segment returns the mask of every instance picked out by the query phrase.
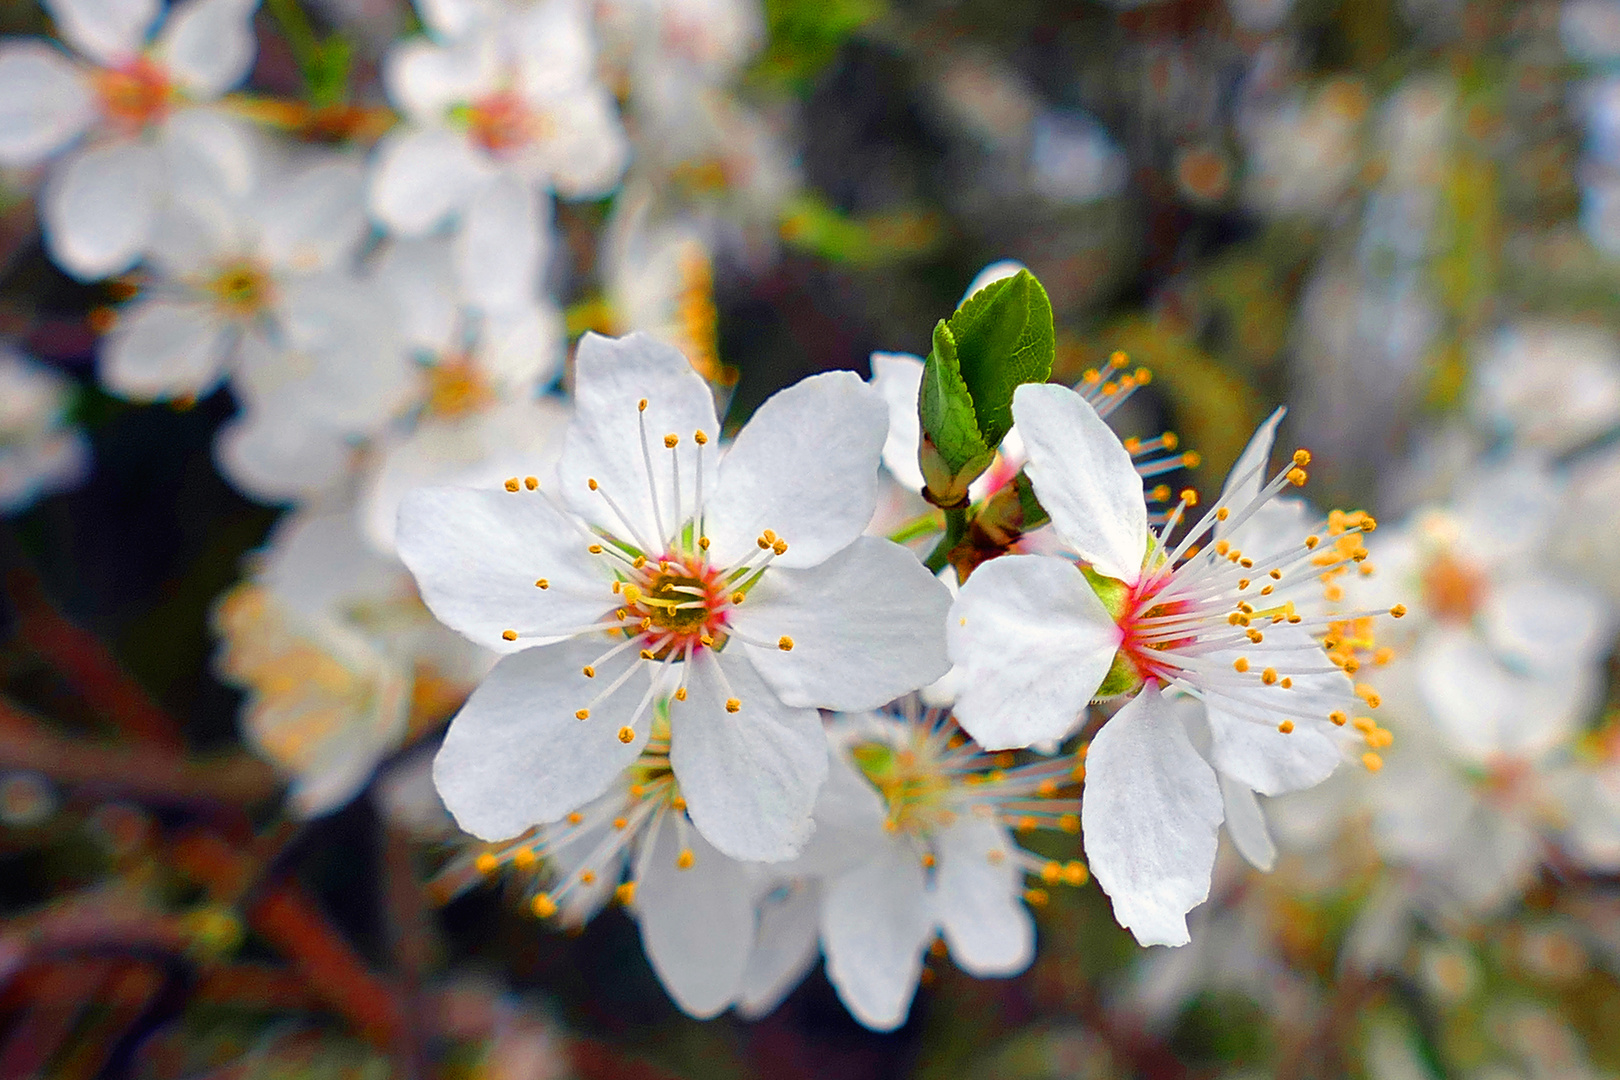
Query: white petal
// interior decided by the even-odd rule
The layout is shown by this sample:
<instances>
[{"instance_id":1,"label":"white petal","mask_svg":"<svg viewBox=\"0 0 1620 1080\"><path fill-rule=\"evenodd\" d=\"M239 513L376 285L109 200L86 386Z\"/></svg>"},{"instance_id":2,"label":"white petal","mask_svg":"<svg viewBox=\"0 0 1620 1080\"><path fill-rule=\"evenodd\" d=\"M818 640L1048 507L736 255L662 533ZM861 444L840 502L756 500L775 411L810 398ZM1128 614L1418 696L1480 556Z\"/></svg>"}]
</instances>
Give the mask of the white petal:
<instances>
[{"instance_id":1,"label":"white petal","mask_svg":"<svg viewBox=\"0 0 1620 1080\"><path fill-rule=\"evenodd\" d=\"M846 1007L862 1024L875 1030L892 1030L904 1023L921 973L923 954L934 935L935 924L929 913L922 862L908 843L887 835L870 859L825 883L821 914L821 935L828 976Z\"/></svg>"},{"instance_id":2,"label":"white petal","mask_svg":"<svg viewBox=\"0 0 1620 1080\"><path fill-rule=\"evenodd\" d=\"M605 195L616 186L629 161L630 147L610 94L600 86L595 84L569 91L566 95L549 102L546 109L548 118L556 127L556 132L547 142L544 149L553 183L559 194L568 199L588 199Z\"/></svg>"},{"instance_id":3,"label":"white petal","mask_svg":"<svg viewBox=\"0 0 1620 1080\"><path fill-rule=\"evenodd\" d=\"M1436 723L1454 749L1481 762L1499 753L1533 758L1568 738L1595 706L1598 689L1594 670L1576 665L1542 677L1514 672L1498 661L1483 642L1464 631L1439 630L1418 644L1415 657L1418 688Z\"/></svg>"},{"instance_id":4,"label":"white petal","mask_svg":"<svg viewBox=\"0 0 1620 1080\"><path fill-rule=\"evenodd\" d=\"M87 148L59 163L47 181L42 208L46 245L54 261L72 275L82 280L100 279L129 269L141 255L151 236L162 183L159 155L147 145L126 141L114 141Z\"/></svg>"},{"instance_id":5,"label":"white petal","mask_svg":"<svg viewBox=\"0 0 1620 1080\"><path fill-rule=\"evenodd\" d=\"M262 136L244 121L220 109L204 107L178 109L162 126L162 145L168 172L170 204L179 201L190 204L199 190L207 192L206 198L241 199L250 195L259 181Z\"/></svg>"},{"instance_id":6,"label":"white petal","mask_svg":"<svg viewBox=\"0 0 1620 1080\"><path fill-rule=\"evenodd\" d=\"M58 49L44 42L12 39L0 46L0 164L25 167L33 166L83 132L96 119L96 104L87 80L75 64Z\"/></svg>"},{"instance_id":7,"label":"white petal","mask_svg":"<svg viewBox=\"0 0 1620 1080\"><path fill-rule=\"evenodd\" d=\"M43 0L44 6L54 21L61 36L82 53L107 67L133 60L140 52L159 13L159 0Z\"/></svg>"},{"instance_id":8,"label":"white petal","mask_svg":"<svg viewBox=\"0 0 1620 1080\"><path fill-rule=\"evenodd\" d=\"M526 401L553 383L561 372L567 353L565 320L551 302L537 303L531 301L516 308L484 314L475 355L479 368L495 385L513 398Z\"/></svg>"},{"instance_id":9,"label":"white petal","mask_svg":"<svg viewBox=\"0 0 1620 1080\"><path fill-rule=\"evenodd\" d=\"M307 168L295 170L276 178L269 197L255 210L262 229L261 255L273 264L302 273L341 268L340 264L357 251L368 229L364 208L364 172L357 160L330 156Z\"/></svg>"},{"instance_id":10,"label":"white petal","mask_svg":"<svg viewBox=\"0 0 1620 1080\"><path fill-rule=\"evenodd\" d=\"M401 501L396 541L400 557L413 572L426 604L442 622L481 645L504 652L525 648L554 634L597 622L610 611L613 599L607 580L586 550L589 541L538 492L439 487L414 490ZM507 629L537 636L509 643L500 636ZM541 590L535 583L543 577L550 587Z\"/></svg>"},{"instance_id":11,"label":"white petal","mask_svg":"<svg viewBox=\"0 0 1620 1080\"><path fill-rule=\"evenodd\" d=\"M540 274L546 252L544 242L551 229L549 198L542 204L540 193L529 183L504 173L478 188L464 212L455 247L455 264L462 292L470 303L486 311L508 310L534 303L540 291Z\"/></svg>"},{"instance_id":12,"label":"white petal","mask_svg":"<svg viewBox=\"0 0 1620 1080\"><path fill-rule=\"evenodd\" d=\"M694 823L711 843L734 858L767 862L789 860L803 847L813 828L811 815L819 789L827 774L828 751L819 715L815 710L790 708L779 701L746 660L728 650L719 660L704 649L697 660L687 702L671 702L671 763ZM742 703L735 714L724 707L729 696Z\"/></svg>"},{"instance_id":13,"label":"white petal","mask_svg":"<svg viewBox=\"0 0 1620 1080\"><path fill-rule=\"evenodd\" d=\"M396 45L386 57L382 77L389 97L407 115L431 123L439 123L450 108L469 102L498 87L499 62L494 43L486 34L445 48L421 38L408 39Z\"/></svg>"},{"instance_id":14,"label":"white petal","mask_svg":"<svg viewBox=\"0 0 1620 1080\"><path fill-rule=\"evenodd\" d=\"M1115 917L1142 945L1188 943L1186 913L1207 897L1217 848L1217 831L1222 819L1222 800L1213 770L1196 752L1173 705L1151 683L1101 728L1089 747L1082 802L1082 830L1091 872L1112 901Z\"/></svg>"},{"instance_id":15,"label":"white petal","mask_svg":"<svg viewBox=\"0 0 1620 1080\"><path fill-rule=\"evenodd\" d=\"M599 681L617 674L603 669L598 680L587 679L580 671L600 650L594 641L582 641L532 648L502 658L453 720L434 764L434 781L445 804L463 830L488 841L513 837L533 825L557 820L602 793L639 754L650 726L643 715L634 741L621 744L616 732L629 721L642 695L636 679L596 706L583 722L574 713L596 694Z\"/></svg>"},{"instance_id":16,"label":"white petal","mask_svg":"<svg viewBox=\"0 0 1620 1080\"><path fill-rule=\"evenodd\" d=\"M1331 724L1305 718L1296 719L1294 730L1284 735L1271 718L1258 720L1235 716L1211 704L1207 712L1213 739L1211 761L1221 772L1238 780L1251 789L1267 795L1278 795L1312 787L1326 779L1344 759Z\"/></svg>"},{"instance_id":17,"label":"white petal","mask_svg":"<svg viewBox=\"0 0 1620 1080\"><path fill-rule=\"evenodd\" d=\"M253 65L256 49L252 23L258 0L188 0L171 8L156 42L156 54L163 61L179 85L195 99L210 100L226 92L245 80Z\"/></svg>"},{"instance_id":18,"label":"white petal","mask_svg":"<svg viewBox=\"0 0 1620 1080\"><path fill-rule=\"evenodd\" d=\"M1016 388L1012 412L1030 458L1026 469L1036 493L1059 535L1101 574L1132 583L1139 576L1147 544L1146 506L1140 478L1124 445L1079 394L1062 386L1027 384Z\"/></svg>"},{"instance_id":19,"label":"white petal","mask_svg":"<svg viewBox=\"0 0 1620 1080\"><path fill-rule=\"evenodd\" d=\"M387 245L376 264L375 279L392 302L398 317L400 330L408 345L435 354L445 352L460 344L460 314L449 244L439 239L397 240Z\"/></svg>"},{"instance_id":20,"label":"white petal","mask_svg":"<svg viewBox=\"0 0 1620 1080\"><path fill-rule=\"evenodd\" d=\"M260 403L220 429L215 446L216 465L237 488L258 501L270 503L294 503L332 489L346 476L355 452L341 434L299 422L298 414L276 408L273 403Z\"/></svg>"},{"instance_id":21,"label":"white petal","mask_svg":"<svg viewBox=\"0 0 1620 1080\"><path fill-rule=\"evenodd\" d=\"M114 392L136 400L165 400L180 397L202 397L219 381L230 340L230 332L205 304L154 299L138 301L123 310L111 335L104 341L98 362L101 382Z\"/></svg>"},{"instance_id":22,"label":"white petal","mask_svg":"<svg viewBox=\"0 0 1620 1080\"><path fill-rule=\"evenodd\" d=\"M872 353L870 359L873 376L870 384L882 395L889 411L889 430L882 452L883 464L901 485L913 492L920 492L925 484L918 460L921 437L921 425L918 402L923 366L921 358L906 354Z\"/></svg>"},{"instance_id":23,"label":"white petal","mask_svg":"<svg viewBox=\"0 0 1620 1080\"><path fill-rule=\"evenodd\" d=\"M1263 871L1270 871L1274 866L1277 853L1257 798L1245 784L1218 773L1228 834L1239 852L1252 866Z\"/></svg>"},{"instance_id":24,"label":"white petal","mask_svg":"<svg viewBox=\"0 0 1620 1080\"><path fill-rule=\"evenodd\" d=\"M1554 575L1532 572L1497 585L1489 591L1480 617L1494 647L1509 664L1531 671L1550 673L1589 663L1607 652L1616 628L1609 607L1588 585Z\"/></svg>"},{"instance_id":25,"label":"white petal","mask_svg":"<svg viewBox=\"0 0 1620 1080\"><path fill-rule=\"evenodd\" d=\"M1004 827L992 820L966 815L938 835L936 842L938 862L933 891L934 907L954 963L978 977L1012 975L1026 968L1034 956L1034 923L1021 898L1024 870L1015 857L1016 851Z\"/></svg>"},{"instance_id":26,"label":"white petal","mask_svg":"<svg viewBox=\"0 0 1620 1080\"><path fill-rule=\"evenodd\" d=\"M697 462L702 463L705 499L715 490L718 428L711 391L678 349L639 332L615 340L587 332L576 351L575 418L569 429L558 471L565 499L587 520L626 540L633 540L602 494L609 496L628 517L632 530L649 545L658 546L691 514L697 486ZM672 459L677 454L681 462L683 507L675 508ZM681 440L674 455L662 443L665 435L674 434ZM693 439L700 430L710 442L700 451ZM597 479L601 491L593 493L587 481ZM649 454L653 468L651 482L645 463ZM637 410L641 400L649 402L644 413ZM665 535L661 537L654 521L661 521ZM658 513L654 511L653 490L657 493Z\"/></svg>"},{"instance_id":27,"label":"white petal","mask_svg":"<svg viewBox=\"0 0 1620 1080\"><path fill-rule=\"evenodd\" d=\"M754 946L737 995L736 1012L745 1019L759 1019L771 1013L792 990L808 975L819 955L820 889L813 881L802 881L782 888L779 895L768 897L761 907Z\"/></svg>"},{"instance_id":28,"label":"white petal","mask_svg":"<svg viewBox=\"0 0 1620 1080\"><path fill-rule=\"evenodd\" d=\"M1240 456L1229 472L1219 500L1236 511L1243 509L1257 497L1261 487L1271 479L1267 470L1277 427L1286 413L1286 408L1279 407L1258 427ZM1217 535L1225 536L1227 531L1217 524Z\"/></svg>"},{"instance_id":29,"label":"white petal","mask_svg":"<svg viewBox=\"0 0 1620 1080\"><path fill-rule=\"evenodd\" d=\"M982 565L964 585L946 620L948 652L960 676L956 715L964 730L987 749L1022 747L1040 740L1062 738L1070 731L1109 670L1122 635L1079 570L1065 559L1035 555L1002 557Z\"/></svg>"},{"instance_id":30,"label":"white petal","mask_svg":"<svg viewBox=\"0 0 1620 1080\"><path fill-rule=\"evenodd\" d=\"M453 131L406 128L386 136L377 149L368 200L372 212L383 225L400 236L422 236L463 206L484 177L484 167L465 139Z\"/></svg>"},{"instance_id":31,"label":"white petal","mask_svg":"<svg viewBox=\"0 0 1620 1080\"><path fill-rule=\"evenodd\" d=\"M949 670L943 629L951 601L949 592L909 551L889 541L861 536L854 543L818 566L805 570L769 569L736 612L735 624L740 632L769 645L738 644L782 700L790 705L847 711L875 708L940 677ZM783 636L791 639L791 649L783 652L778 643Z\"/></svg>"},{"instance_id":32,"label":"white petal","mask_svg":"<svg viewBox=\"0 0 1620 1080\"><path fill-rule=\"evenodd\" d=\"M749 868L721 854L696 833L688 832L686 839L694 858L689 869L678 868L681 840L673 820L666 820L652 839L653 847L647 868L636 889L636 914L648 958L668 993L686 1013L701 1020L718 1014L731 1004L740 987L754 940L756 918Z\"/></svg>"},{"instance_id":33,"label":"white petal","mask_svg":"<svg viewBox=\"0 0 1620 1080\"><path fill-rule=\"evenodd\" d=\"M484 9L478 0L415 0L414 6L426 27L436 36L448 40L453 40L465 34L475 26Z\"/></svg>"},{"instance_id":34,"label":"white petal","mask_svg":"<svg viewBox=\"0 0 1620 1080\"><path fill-rule=\"evenodd\" d=\"M876 505L879 464L889 416L881 395L850 372L830 372L813 376L775 394L756 411L721 461L717 488L706 502L707 532L712 542L711 556L719 565L732 565L757 552L756 541L766 528L774 531L789 544L786 553L775 560L776 567L813 567L848 545L871 521Z\"/></svg>"}]
</instances>

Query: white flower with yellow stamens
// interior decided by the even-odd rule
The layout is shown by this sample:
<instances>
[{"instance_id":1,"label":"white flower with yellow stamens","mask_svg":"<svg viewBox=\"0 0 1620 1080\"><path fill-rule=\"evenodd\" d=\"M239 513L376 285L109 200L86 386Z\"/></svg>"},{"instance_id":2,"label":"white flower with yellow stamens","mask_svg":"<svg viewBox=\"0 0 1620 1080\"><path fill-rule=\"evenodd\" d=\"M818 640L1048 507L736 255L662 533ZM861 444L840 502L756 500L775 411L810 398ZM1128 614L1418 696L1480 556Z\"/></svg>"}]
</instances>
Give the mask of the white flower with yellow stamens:
<instances>
[{"instance_id":1,"label":"white flower with yellow stamens","mask_svg":"<svg viewBox=\"0 0 1620 1080\"><path fill-rule=\"evenodd\" d=\"M40 205L47 249L58 264L81 280L124 272L142 256L153 237L158 210L172 195L172 180L201 166L230 176L239 174L242 134L209 105L249 75L256 49L252 23L258 0L190 0L163 11L158 0L48 0L44 5L76 57L46 41L12 38L0 42L0 165L27 167L53 162Z\"/></svg>"},{"instance_id":2,"label":"white flower with yellow stamens","mask_svg":"<svg viewBox=\"0 0 1620 1080\"><path fill-rule=\"evenodd\" d=\"M575 412L559 466L560 499L533 477L511 478L502 492L449 487L418 490L402 503L397 545L435 615L468 637L507 653L453 723L435 769L442 796L464 829L486 839L501 839L564 816L597 796L636 758L660 703L670 708L671 764L698 832L734 858L770 861L790 858L809 836L814 798L826 774L826 749L816 708L867 709L939 677L947 667L939 626L950 600L944 589L903 547L860 535L871 516L886 415L881 400L852 373L813 376L767 401L724 454L710 390L678 351L639 334L615 341L588 334L578 352Z\"/></svg>"},{"instance_id":3,"label":"white flower with yellow stamens","mask_svg":"<svg viewBox=\"0 0 1620 1080\"><path fill-rule=\"evenodd\" d=\"M1343 622L1343 616L1301 613L1289 592L1364 551L1300 534L1250 555L1233 544L1285 488L1305 482L1305 453L1262 486L1275 420L1263 426L1234 469L1220 500L1175 543L1169 536L1195 498L1188 492L1160 529L1153 530L1132 456L1080 394L1056 385L1026 385L1016 391L1013 410L1030 455L1027 474L1072 558L1017 554L985 563L963 587L947 624L950 652L963 677L956 713L965 730L990 748L1013 747L1065 737L1091 700L1136 695L1099 730L1090 746L1084 815L1086 849L1098 881L1113 899L1116 917L1145 943L1186 943L1185 913L1206 896L1223 810L1222 778L1267 796L1309 787L1326 778L1342 759L1343 728L1357 708L1357 690L1315 635ZM1211 737L1207 757L1196 748L1167 692L1189 695L1203 704ZM1353 535L1373 528L1364 514L1347 531Z\"/></svg>"},{"instance_id":4,"label":"white flower with yellow stamens","mask_svg":"<svg viewBox=\"0 0 1620 1080\"><path fill-rule=\"evenodd\" d=\"M1072 758L1014 765L1011 754L991 756L967 741L943 713L915 714L871 714L838 716L828 731L834 760L817 812L818 831L801 860L784 868L820 879L820 938L829 977L849 1011L867 1027L889 1031L905 1021L929 949L940 935L957 965L977 976L1008 976L1024 970L1034 955L1034 923L1025 905L1047 902L1046 886L1086 882L1088 872L1080 862L1040 859L1020 846L1013 834L1040 828L1079 832L1075 783L1083 772Z\"/></svg>"}]
</instances>

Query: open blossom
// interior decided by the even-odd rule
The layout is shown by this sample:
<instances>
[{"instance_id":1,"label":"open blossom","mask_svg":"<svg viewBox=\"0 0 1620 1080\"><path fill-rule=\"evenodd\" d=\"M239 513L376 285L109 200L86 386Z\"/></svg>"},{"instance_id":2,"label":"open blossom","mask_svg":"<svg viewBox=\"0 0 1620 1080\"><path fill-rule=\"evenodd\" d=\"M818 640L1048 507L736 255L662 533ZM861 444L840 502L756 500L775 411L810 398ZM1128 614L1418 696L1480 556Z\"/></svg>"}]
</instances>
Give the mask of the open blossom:
<instances>
[{"instance_id":1,"label":"open blossom","mask_svg":"<svg viewBox=\"0 0 1620 1080\"><path fill-rule=\"evenodd\" d=\"M1057 534L1075 558L1017 554L988 562L963 587L946 626L951 654L962 674L956 714L967 732L989 748L1016 747L1069 735L1089 701L1135 694L1090 742L1083 819L1086 850L1098 882L1113 899L1116 917L1145 943L1185 943L1185 913L1206 896L1218 828L1226 812L1223 785L1271 795L1312 786L1327 777L1342 759L1342 728L1357 709L1357 690L1317 637L1345 617L1302 613L1287 594L1295 584L1365 555L1354 538L1372 525L1363 515L1336 542L1323 545L1320 534L1297 535L1248 554L1232 540L1290 484L1304 483L1305 453L1263 485L1275 417L1249 445L1216 504L1175 542L1169 537L1191 501L1185 496L1162 529L1152 529L1131 455L1079 394L1055 385L1026 385L1015 392L1014 415L1029 451L1028 474ZM1208 730L1207 754L1195 746L1175 693L1198 700Z\"/></svg>"},{"instance_id":2,"label":"open blossom","mask_svg":"<svg viewBox=\"0 0 1620 1080\"><path fill-rule=\"evenodd\" d=\"M708 844L689 819L687 802L672 767L669 723L660 716L640 753L603 794L557 821L527 831L513 840L486 845L452 862L440 882L453 890L504 870L526 891L528 908L536 915L578 928L615 900L635 917L650 964L675 1002L690 1015L706 1019L736 1004L768 997L772 1004L803 975L805 967L796 951L757 947L768 933L774 941L784 906L773 901L778 885L764 865L735 860Z\"/></svg>"},{"instance_id":3,"label":"open blossom","mask_svg":"<svg viewBox=\"0 0 1620 1080\"><path fill-rule=\"evenodd\" d=\"M448 632L422 607L402 566L367 549L347 511L329 510L292 515L279 526L250 579L227 592L216 606L214 622L222 641L215 663L221 677L247 691L242 723L246 740L290 780L292 806L299 815L316 816L342 807L367 785L378 763L403 745L414 712L439 719L488 665L487 654Z\"/></svg>"},{"instance_id":4,"label":"open blossom","mask_svg":"<svg viewBox=\"0 0 1620 1080\"><path fill-rule=\"evenodd\" d=\"M1022 848L1014 835L1041 828L1075 834L1080 828L1074 782L1082 771L1071 758L1016 765L969 743L943 713L906 716L871 713L836 717L827 734L833 749L831 772L817 811L818 831L799 863L783 868L813 875L820 884L819 934L829 976L845 1005L865 1026L886 1031L905 1022L929 948L942 936L954 963L976 976L1008 976L1022 971L1034 956L1034 924L1025 904L1046 902L1045 884L1082 884L1088 875L1082 863L1041 858ZM1030 875L1038 884L1025 891Z\"/></svg>"},{"instance_id":5,"label":"open blossom","mask_svg":"<svg viewBox=\"0 0 1620 1080\"><path fill-rule=\"evenodd\" d=\"M80 54L77 58L45 41L10 39L0 44L0 165L31 167L54 159L41 204L47 246L53 259L68 272L87 280L128 270L146 250L175 172L201 166L235 176L241 141L228 122L207 112L205 106L247 77L255 54L252 19L258 0L190 0L162 13L158 0L117 0L111 4L80 0L52 0L46 5L63 37Z\"/></svg>"},{"instance_id":6,"label":"open blossom","mask_svg":"<svg viewBox=\"0 0 1620 1080\"><path fill-rule=\"evenodd\" d=\"M815 795L826 774L826 748L816 708L867 709L938 677L946 668L943 643L933 629L949 604L946 592L907 550L860 534L872 513L886 414L882 402L850 372L817 375L772 397L723 454L711 392L678 351L639 334L613 341L590 334L578 350L575 412L559 467L559 495L543 489L537 477L511 478L501 491L435 487L414 492L402 505L397 545L434 614L469 638L507 653L452 724L435 769L442 796L464 829L489 840L510 837L535 824L554 821L599 795L639 754L657 709L669 710L671 766L696 829L716 848L735 858L781 861L807 840Z\"/></svg>"},{"instance_id":7,"label":"open blossom","mask_svg":"<svg viewBox=\"0 0 1620 1080\"><path fill-rule=\"evenodd\" d=\"M82 432L65 421L71 385L68 379L17 352L0 348L0 512L23 509L43 493L70 486L82 479L89 466L89 445Z\"/></svg>"},{"instance_id":8,"label":"open blossom","mask_svg":"<svg viewBox=\"0 0 1620 1080\"><path fill-rule=\"evenodd\" d=\"M402 44L390 55L384 77L391 98L407 119L379 145L370 188L370 206L378 220L397 236L418 237L454 218L457 223L457 268L469 296L489 306L513 306L536 296L550 225L549 191L583 197L603 194L618 181L628 153L611 96L593 76L594 44L584 10L572 0L541 0L537 3L500 5L464 37L444 46L420 39Z\"/></svg>"}]
</instances>

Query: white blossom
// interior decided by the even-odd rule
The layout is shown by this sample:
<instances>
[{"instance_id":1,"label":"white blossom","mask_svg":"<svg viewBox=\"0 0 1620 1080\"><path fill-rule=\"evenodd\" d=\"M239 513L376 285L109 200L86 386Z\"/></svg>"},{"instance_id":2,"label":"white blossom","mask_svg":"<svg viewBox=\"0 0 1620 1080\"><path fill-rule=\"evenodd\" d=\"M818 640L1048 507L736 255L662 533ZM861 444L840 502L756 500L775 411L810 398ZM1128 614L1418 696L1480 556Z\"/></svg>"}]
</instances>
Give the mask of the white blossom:
<instances>
[{"instance_id":1,"label":"white blossom","mask_svg":"<svg viewBox=\"0 0 1620 1080\"><path fill-rule=\"evenodd\" d=\"M0 348L0 511L23 510L42 494L73 486L83 478L89 467L89 445L83 433L65 419L72 384L64 377L9 348Z\"/></svg>"}]
</instances>

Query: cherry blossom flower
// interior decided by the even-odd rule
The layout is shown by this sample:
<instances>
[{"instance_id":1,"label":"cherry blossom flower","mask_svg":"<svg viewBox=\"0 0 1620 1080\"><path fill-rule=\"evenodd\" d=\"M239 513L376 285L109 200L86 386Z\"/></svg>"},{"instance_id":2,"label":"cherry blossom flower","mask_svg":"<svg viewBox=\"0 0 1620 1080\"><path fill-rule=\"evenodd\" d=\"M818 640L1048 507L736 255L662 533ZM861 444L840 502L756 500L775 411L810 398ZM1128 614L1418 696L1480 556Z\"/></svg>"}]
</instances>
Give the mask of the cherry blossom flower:
<instances>
[{"instance_id":1,"label":"cherry blossom flower","mask_svg":"<svg viewBox=\"0 0 1620 1080\"><path fill-rule=\"evenodd\" d=\"M0 512L23 510L42 494L71 487L83 478L89 467L89 445L82 432L65 420L71 386L69 380L13 350L0 348Z\"/></svg>"},{"instance_id":2,"label":"cherry blossom flower","mask_svg":"<svg viewBox=\"0 0 1620 1080\"><path fill-rule=\"evenodd\" d=\"M919 714L908 705L911 715L869 714L837 716L828 731L834 760L817 812L818 831L801 860L784 868L818 877L820 892L820 940L830 978L850 1013L868 1027L887 1031L904 1023L928 952L941 935L954 963L975 976L1008 976L1023 970L1034 956L1034 924L1025 904L1045 904L1048 885L1084 883L1089 875L1081 862L1044 859L1024 849L1013 835L1041 828L1073 834L1080 829L1074 785L1083 771L1072 758L1017 764L984 752L966 740L943 712Z\"/></svg>"},{"instance_id":3,"label":"cherry blossom flower","mask_svg":"<svg viewBox=\"0 0 1620 1080\"><path fill-rule=\"evenodd\" d=\"M345 438L373 433L403 406L415 382L391 311L375 286L354 276L351 261L365 236L361 168L355 160L327 155L286 165L253 157L256 181L240 194L208 178L177 188L177 196L162 212L152 247L152 274L137 297L123 308L99 355L100 378L111 391L136 400L196 399L229 376L245 413L222 431L216 454L223 471L248 492L269 500L289 499L331 485L349 466Z\"/></svg>"},{"instance_id":4,"label":"cherry blossom flower","mask_svg":"<svg viewBox=\"0 0 1620 1080\"><path fill-rule=\"evenodd\" d=\"M570 198L600 195L613 188L625 166L628 149L610 95L593 76L594 44L583 8L572 0L543 0L529 5L500 5L463 37L443 46L422 39L403 43L390 54L384 78L392 101L408 118L380 143L371 177L370 206L377 219L396 235L417 238L453 218L457 221L457 265L470 297L496 307L535 297L549 233L550 204L541 195L552 189Z\"/></svg>"},{"instance_id":5,"label":"cherry blossom flower","mask_svg":"<svg viewBox=\"0 0 1620 1080\"><path fill-rule=\"evenodd\" d=\"M487 654L442 629L422 606L403 567L368 550L355 529L350 513L342 509L301 513L282 521L251 580L234 587L218 601L214 622L223 642L215 663L222 677L248 691L241 723L249 743L290 779L290 804L300 816L318 816L342 807L367 785L378 763L404 743L413 709L442 717L488 665Z\"/></svg>"},{"instance_id":6,"label":"cherry blossom flower","mask_svg":"<svg viewBox=\"0 0 1620 1080\"><path fill-rule=\"evenodd\" d=\"M949 603L945 591L904 548L860 534L871 515L886 414L881 400L850 373L811 377L767 401L724 455L715 444L718 423L709 389L678 351L640 334L614 340L587 335L577 358L575 415L566 439L555 497L534 476L510 479L502 491L435 487L414 492L401 506L398 546L431 609L453 629L509 655L500 662L454 721L435 769L442 796L462 827L485 839L500 839L560 818L598 796L639 754L657 709L669 709L672 769L697 832L730 857L770 861L791 857L809 836L814 798L826 773L826 749L816 708L868 708L938 677L947 667L942 643L931 630Z\"/></svg>"},{"instance_id":7,"label":"cherry blossom flower","mask_svg":"<svg viewBox=\"0 0 1620 1080\"><path fill-rule=\"evenodd\" d=\"M131 267L147 249L175 174L203 167L239 182L242 176L242 135L207 105L244 79L252 66L256 48L251 24L258 0L187 0L162 13L158 0L50 0L46 5L64 39L80 54L73 57L50 42L11 38L0 44L0 164L27 167L52 163L40 208L51 258L71 274L86 280L117 274Z\"/></svg>"},{"instance_id":8,"label":"cherry blossom flower","mask_svg":"<svg viewBox=\"0 0 1620 1080\"><path fill-rule=\"evenodd\" d=\"M1288 591L1365 554L1356 539L1373 524L1363 515L1326 546L1317 532L1248 555L1238 544L1246 527L1290 484L1303 484L1309 456L1302 451L1268 483L1262 483L1277 415L1257 432L1212 508L1172 543L1170 536L1193 500L1188 492L1160 530L1152 529L1131 455L1080 395L1063 387L1027 385L1016 391L1013 412L1031 456L1026 470L1057 534L1082 565L1058 556L1012 555L985 563L963 586L947 625L951 656L962 672L956 713L965 730L988 748L1014 747L1067 736L1090 701L1134 694L1090 742L1083 821L1092 871L1113 900L1116 917L1145 943L1186 943L1185 913L1205 897L1225 803L1240 807L1244 826L1259 813L1219 781L1269 795L1310 787L1326 778L1342 760L1343 731L1358 700L1342 661L1317 640L1346 616L1301 614ZM1167 691L1200 701L1210 741L1206 759L1188 735L1189 720ZM1378 695L1360 688L1369 705Z\"/></svg>"}]
</instances>

